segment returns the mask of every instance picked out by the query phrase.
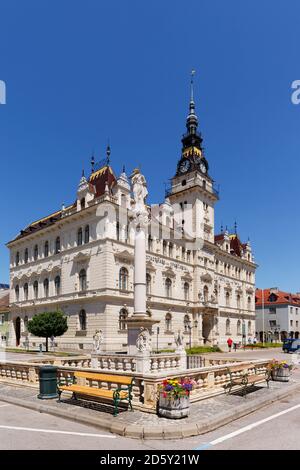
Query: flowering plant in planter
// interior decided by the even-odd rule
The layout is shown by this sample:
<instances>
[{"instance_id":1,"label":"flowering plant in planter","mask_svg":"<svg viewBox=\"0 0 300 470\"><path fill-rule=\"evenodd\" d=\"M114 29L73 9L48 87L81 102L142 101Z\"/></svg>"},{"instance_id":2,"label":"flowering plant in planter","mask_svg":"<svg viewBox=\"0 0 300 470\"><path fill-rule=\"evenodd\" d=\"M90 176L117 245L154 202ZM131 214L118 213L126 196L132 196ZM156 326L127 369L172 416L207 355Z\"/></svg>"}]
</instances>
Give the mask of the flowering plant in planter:
<instances>
[{"instance_id":1,"label":"flowering plant in planter","mask_svg":"<svg viewBox=\"0 0 300 470\"><path fill-rule=\"evenodd\" d=\"M189 413L190 397L190 393L193 388L195 381L189 378L184 378L180 379L165 379L159 387L159 393L158 414L164 417L176 419L179 418L187 417Z\"/></svg>"},{"instance_id":2,"label":"flowering plant in planter","mask_svg":"<svg viewBox=\"0 0 300 470\"><path fill-rule=\"evenodd\" d=\"M174 398L178 398L186 396L190 396L189 395L195 384L195 381L189 378L183 378L179 380L177 379L165 379L159 387L159 390L162 394L164 398L168 398L169 399Z\"/></svg>"},{"instance_id":3,"label":"flowering plant in planter","mask_svg":"<svg viewBox=\"0 0 300 470\"><path fill-rule=\"evenodd\" d=\"M293 369L293 365L292 364L288 364L287 361L280 361L273 359L269 362L268 367L271 371L275 371L281 369L285 370L289 370L289 371Z\"/></svg>"}]
</instances>

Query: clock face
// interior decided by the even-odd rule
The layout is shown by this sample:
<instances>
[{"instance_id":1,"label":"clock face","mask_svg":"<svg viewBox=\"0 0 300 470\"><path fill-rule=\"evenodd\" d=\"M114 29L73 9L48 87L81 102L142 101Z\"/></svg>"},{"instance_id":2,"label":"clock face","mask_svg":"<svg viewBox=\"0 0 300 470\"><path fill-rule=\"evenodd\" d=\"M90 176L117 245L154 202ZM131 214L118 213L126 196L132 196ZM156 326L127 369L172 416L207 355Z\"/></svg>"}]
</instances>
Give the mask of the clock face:
<instances>
[{"instance_id":1,"label":"clock face","mask_svg":"<svg viewBox=\"0 0 300 470\"><path fill-rule=\"evenodd\" d=\"M179 169L181 173L184 173L188 171L190 167L190 162L189 160L185 160L181 162Z\"/></svg>"},{"instance_id":2,"label":"clock face","mask_svg":"<svg viewBox=\"0 0 300 470\"><path fill-rule=\"evenodd\" d=\"M201 162L200 165L200 170L202 173L206 173L207 172L207 168L204 162Z\"/></svg>"}]
</instances>

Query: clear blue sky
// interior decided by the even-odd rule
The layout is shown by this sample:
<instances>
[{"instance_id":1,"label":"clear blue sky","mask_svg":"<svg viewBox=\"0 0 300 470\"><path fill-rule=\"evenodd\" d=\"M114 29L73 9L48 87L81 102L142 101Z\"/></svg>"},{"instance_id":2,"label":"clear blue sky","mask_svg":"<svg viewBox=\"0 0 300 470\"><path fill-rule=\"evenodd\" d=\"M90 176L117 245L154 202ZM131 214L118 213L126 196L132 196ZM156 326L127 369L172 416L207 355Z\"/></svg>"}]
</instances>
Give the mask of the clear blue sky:
<instances>
[{"instance_id":1,"label":"clear blue sky","mask_svg":"<svg viewBox=\"0 0 300 470\"><path fill-rule=\"evenodd\" d=\"M259 268L257 274L257 286L277 286L290 291L300 291L299 209L300 141L300 107L291 103L291 82L300 78L299 46L300 42L300 4L298 0L288 2L224 0L150 0L83 0L1 0L0 57L0 79L7 83L7 104L0 106L1 209L0 252L0 282L8 281L8 255L5 244L30 222L74 200L82 166L88 171L91 153L94 148L97 159L103 158L108 137L111 143L113 167L118 174L124 162L128 171L140 163L148 181L152 203L162 201L164 193L164 183L174 174L181 147L180 138L185 129L189 90L189 72L193 67L197 70L195 91L197 111L211 173L221 189L221 199L216 208L216 228L222 223L232 227L236 218L242 240L250 237Z\"/></svg>"}]
</instances>

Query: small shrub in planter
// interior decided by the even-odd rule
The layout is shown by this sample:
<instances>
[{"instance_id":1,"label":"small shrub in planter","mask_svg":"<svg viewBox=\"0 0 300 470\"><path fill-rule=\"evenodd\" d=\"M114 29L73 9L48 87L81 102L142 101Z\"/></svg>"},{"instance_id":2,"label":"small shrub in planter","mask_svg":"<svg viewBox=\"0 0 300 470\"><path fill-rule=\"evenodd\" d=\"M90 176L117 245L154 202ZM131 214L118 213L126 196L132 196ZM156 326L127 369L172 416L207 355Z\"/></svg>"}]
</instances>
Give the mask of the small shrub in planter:
<instances>
[{"instance_id":1,"label":"small shrub in planter","mask_svg":"<svg viewBox=\"0 0 300 470\"><path fill-rule=\"evenodd\" d=\"M188 416L189 412L190 398L190 393L193 388L195 381L189 378L185 378L180 380L176 379L166 379L159 387L159 415L170 418L176 419Z\"/></svg>"}]
</instances>

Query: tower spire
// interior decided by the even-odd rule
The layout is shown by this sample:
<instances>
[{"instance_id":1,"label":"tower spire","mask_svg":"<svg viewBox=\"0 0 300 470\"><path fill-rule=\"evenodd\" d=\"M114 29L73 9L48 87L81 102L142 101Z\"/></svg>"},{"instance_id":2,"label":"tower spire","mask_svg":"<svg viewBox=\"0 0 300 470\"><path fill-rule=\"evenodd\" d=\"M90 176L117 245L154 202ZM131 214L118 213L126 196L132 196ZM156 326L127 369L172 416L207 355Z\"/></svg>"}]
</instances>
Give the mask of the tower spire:
<instances>
[{"instance_id":1,"label":"tower spire","mask_svg":"<svg viewBox=\"0 0 300 470\"><path fill-rule=\"evenodd\" d=\"M194 81L195 71L194 68L191 72L190 81L190 93L189 110L188 115L186 119L186 127L187 131L185 135L183 136L182 140L183 146L183 150L187 149L191 147L195 147L202 152L202 146L201 148L202 140L201 134L197 131L198 125L198 118L195 111L194 90Z\"/></svg>"},{"instance_id":2,"label":"tower spire","mask_svg":"<svg viewBox=\"0 0 300 470\"><path fill-rule=\"evenodd\" d=\"M193 84L194 86L193 78L195 74L195 70L193 69L191 72L191 90L190 103L193 102L194 102L194 91Z\"/></svg>"}]
</instances>

